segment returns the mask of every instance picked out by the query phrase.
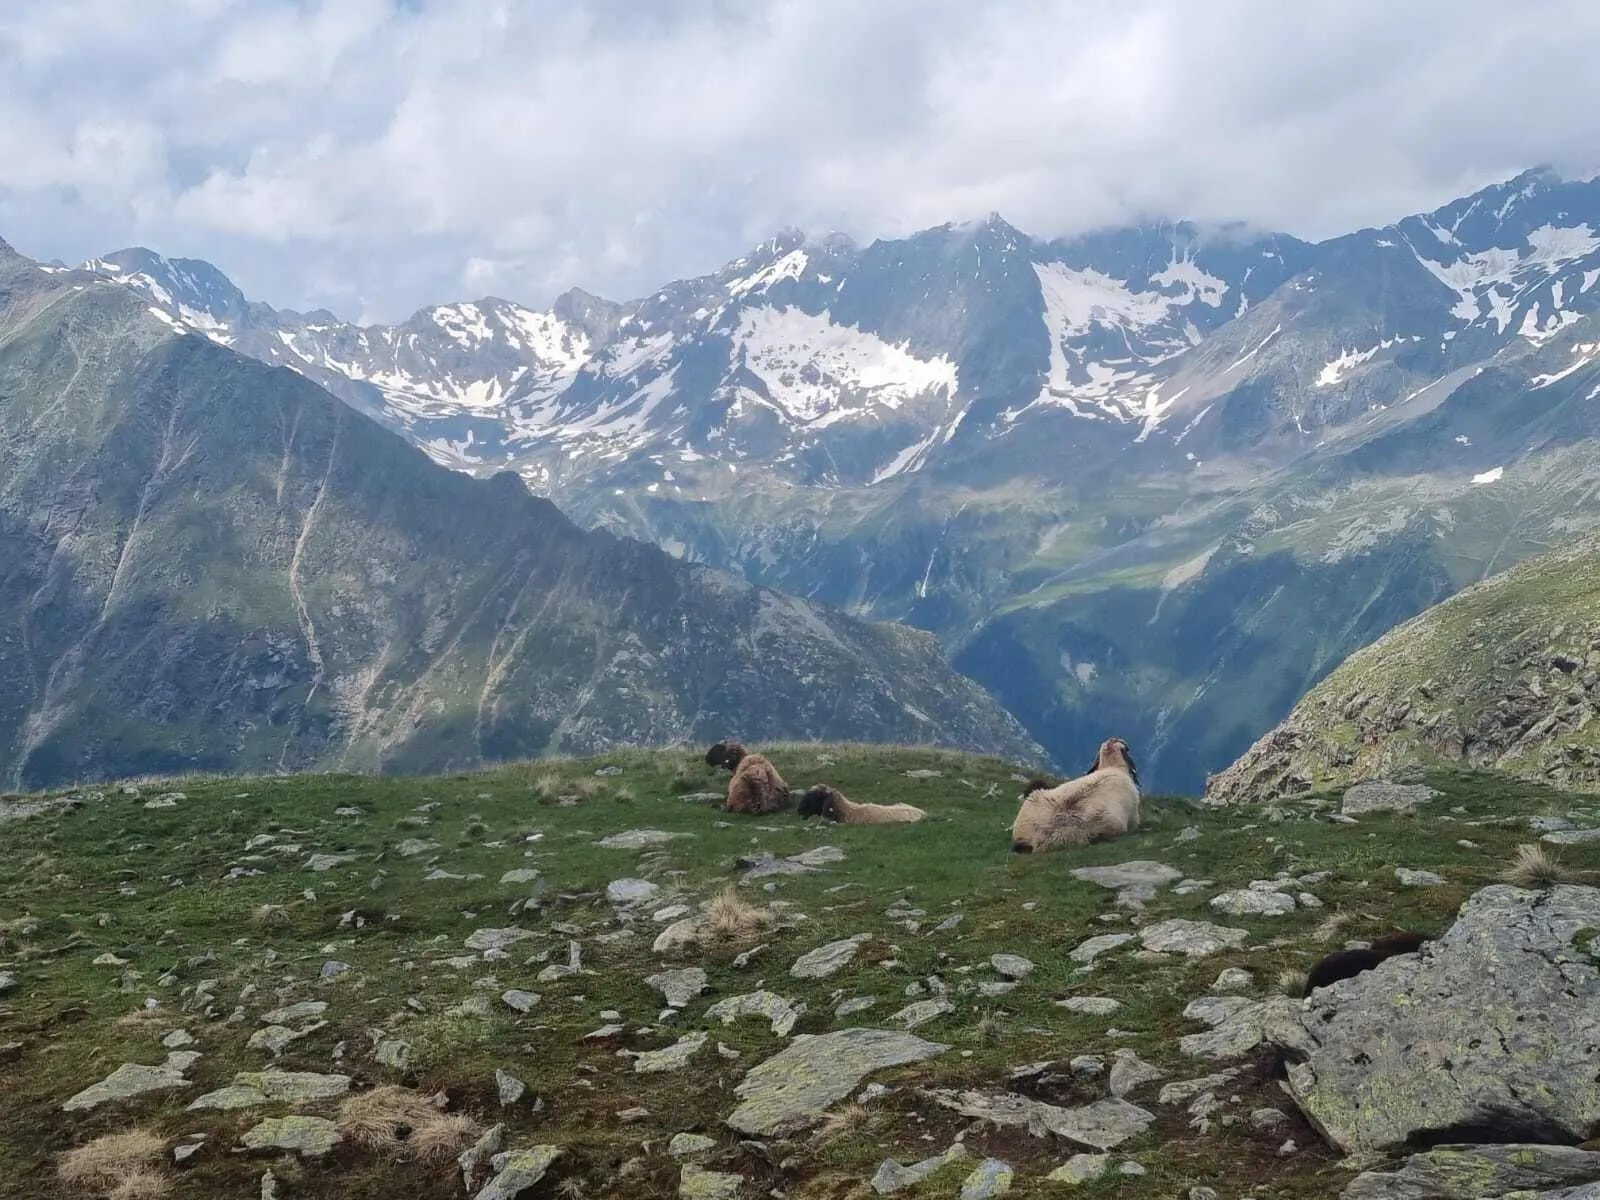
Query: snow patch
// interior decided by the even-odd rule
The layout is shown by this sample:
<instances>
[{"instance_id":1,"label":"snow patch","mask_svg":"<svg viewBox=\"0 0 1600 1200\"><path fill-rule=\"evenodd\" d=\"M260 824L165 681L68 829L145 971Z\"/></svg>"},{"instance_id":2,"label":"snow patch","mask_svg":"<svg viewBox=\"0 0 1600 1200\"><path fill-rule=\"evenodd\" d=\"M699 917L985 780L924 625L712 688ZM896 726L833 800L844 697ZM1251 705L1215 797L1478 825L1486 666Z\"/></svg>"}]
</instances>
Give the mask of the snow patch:
<instances>
[{"instance_id":1,"label":"snow patch","mask_svg":"<svg viewBox=\"0 0 1600 1200\"><path fill-rule=\"evenodd\" d=\"M1502 479L1504 472L1504 467L1497 467L1472 477L1471 481L1472 485L1483 485L1496 483Z\"/></svg>"}]
</instances>

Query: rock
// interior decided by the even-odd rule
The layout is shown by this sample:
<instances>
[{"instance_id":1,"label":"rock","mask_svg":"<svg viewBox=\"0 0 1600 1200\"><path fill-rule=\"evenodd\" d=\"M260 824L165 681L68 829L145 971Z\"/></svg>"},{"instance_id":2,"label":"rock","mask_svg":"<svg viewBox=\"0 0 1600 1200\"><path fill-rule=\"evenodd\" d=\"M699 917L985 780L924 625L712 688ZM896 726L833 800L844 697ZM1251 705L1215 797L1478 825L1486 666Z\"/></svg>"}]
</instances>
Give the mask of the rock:
<instances>
[{"instance_id":1,"label":"rock","mask_svg":"<svg viewBox=\"0 0 1600 1200\"><path fill-rule=\"evenodd\" d=\"M195 1044L195 1039L185 1030L176 1030L163 1037L161 1044L165 1049L181 1049Z\"/></svg>"},{"instance_id":2,"label":"rock","mask_svg":"<svg viewBox=\"0 0 1600 1200\"><path fill-rule=\"evenodd\" d=\"M473 1200L513 1200L542 1181L549 1168L563 1154L560 1146L538 1145L526 1150L497 1154L492 1160L496 1173Z\"/></svg>"},{"instance_id":3,"label":"rock","mask_svg":"<svg viewBox=\"0 0 1600 1200\"><path fill-rule=\"evenodd\" d=\"M1396 868L1395 873L1397 879L1402 886L1409 887L1430 887L1443 885L1446 881L1439 875L1429 871L1404 868Z\"/></svg>"},{"instance_id":4,"label":"rock","mask_svg":"<svg viewBox=\"0 0 1600 1200\"><path fill-rule=\"evenodd\" d=\"M709 1036L703 1032L696 1032L685 1035L672 1045L662 1049L640 1054L634 1061L634 1072L639 1073L658 1073L678 1070L685 1066L690 1058L706 1044Z\"/></svg>"},{"instance_id":5,"label":"rock","mask_svg":"<svg viewBox=\"0 0 1600 1200\"><path fill-rule=\"evenodd\" d=\"M965 1180L959 1194L961 1200L990 1200L1009 1191L1014 1179L1014 1171L1010 1165L1000 1160L990 1158L982 1161Z\"/></svg>"},{"instance_id":6,"label":"rock","mask_svg":"<svg viewBox=\"0 0 1600 1200\"><path fill-rule=\"evenodd\" d=\"M519 1013L526 1014L541 1002L540 994L518 989L511 989L502 993L501 998L503 1003L508 1007Z\"/></svg>"},{"instance_id":7,"label":"rock","mask_svg":"<svg viewBox=\"0 0 1600 1200\"><path fill-rule=\"evenodd\" d=\"M1156 952L1180 954L1191 957L1200 957L1241 946L1250 937L1246 930L1181 919L1170 919L1147 927L1138 935L1145 949Z\"/></svg>"},{"instance_id":8,"label":"rock","mask_svg":"<svg viewBox=\"0 0 1600 1200\"><path fill-rule=\"evenodd\" d=\"M331 960L324 963L319 973L320 978L329 979L345 974L353 969L350 964L335 960Z\"/></svg>"},{"instance_id":9,"label":"rock","mask_svg":"<svg viewBox=\"0 0 1600 1200\"><path fill-rule=\"evenodd\" d=\"M897 1022L908 1031L939 1017L956 1011L954 1004L943 998L919 1001L905 1007L890 1016L890 1020Z\"/></svg>"},{"instance_id":10,"label":"rock","mask_svg":"<svg viewBox=\"0 0 1600 1200\"><path fill-rule=\"evenodd\" d=\"M654 898L660 891L659 885L646 880L629 878L611 881L607 886L606 893L608 902L616 906L631 906L641 904Z\"/></svg>"},{"instance_id":11,"label":"rock","mask_svg":"<svg viewBox=\"0 0 1600 1200\"><path fill-rule=\"evenodd\" d=\"M533 883L540 878L540 871L533 868L517 868L505 872L501 877L499 883L504 884L519 885Z\"/></svg>"},{"instance_id":12,"label":"rock","mask_svg":"<svg viewBox=\"0 0 1600 1200\"><path fill-rule=\"evenodd\" d=\"M148 1066L136 1064L122 1064L102 1081L82 1090L63 1103L62 1110L68 1112L89 1110L105 1103L124 1100L150 1092L193 1086L190 1081L183 1078L181 1071L167 1066Z\"/></svg>"},{"instance_id":13,"label":"rock","mask_svg":"<svg viewBox=\"0 0 1600 1200\"><path fill-rule=\"evenodd\" d=\"M1072 1156L1067 1162L1045 1176L1047 1181L1071 1184L1080 1184L1089 1182L1099 1178L1109 1169L1109 1156L1104 1154L1087 1154L1081 1153Z\"/></svg>"},{"instance_id":14,"label":"rock","mask_svg":"<svg viewBox=\"0 0 1600 1200\"><path fill-rule=\"evenodd\" d=\"M1600 828L1588 828L1557 831L1548 833L1542 836L1540 840L1545 843L1557 845L1574 845L1600 841Z\"/></svg>"},{"instance_id":15,"label":"rock","mask_svg":"<svg viewBox=\"0 0 1600 1200\"><path fill-rule=\"evenodd\" d=\"M642 850L664 845L675 839L694 836L686 833L670 833L665 831L650 829L637 829L609 836L596 842L597 846L608 848L627 850Z\"/></svg>"},{"instance_id":16,"label":"rock","mask_svg":"<svg viewBox=\"0 0 1600 1200\"><path fill-rule=\"evenodd\" d=\"M703 1135L686 1132L681 1132L673 1136L668 1145L668 1153L675 1159L681 1161L702 1155L714 1149L717 1145L716 1140Z\"/></svg>"},{"instance_id":17,"label":"rock","mask_svg":"<svg viewBox=\"0 0 1600 1200\"><path fill-rule=\"evenodd\" d=\"M504 1108L515 1103L525 1094L527 1085L520 1079L502 1070L497 1069L494 1076L496 1084L499 1105Z\"/></svg>"},{"instance_id":18,"label":"rock","mask_svg":"<svg viewBox=\"0 0 1600 1200\"><path fill-rule=\"evenodd\" d=\"M1229 1069L1225 1071L1195 1079L1169 1083L1162 1088L1158 1096L1158 1103L1165 1106L1185 1103L1205 1093L1214 1091L1233 1081L1240 1073L1238 1069Z\"/></svg>"},{"instance_id":19,"label":"rock","mask_svg":"<svg viewBox=\"0 0 1600 1200\"><path fill-rule=\"evenodd\" d=\"M1243 968L1233 967L1222 971L1212 985L1212 990L1225 992L1244 991L1250 989L1254 983L1254 978L1251 972Z\"/></svg>"},{"instance_id":20,"label":"rock","mask_svg":"<svg viewBox=\"0 0 1600 1200\"><path fill-rule=\"evenodd\" d=\"M1344 1200L1475 1200L1509 1194L1573 1195L1552 1190L1600 1181L1600 1154L1560 1145L1513 1144L1509 1145L1449 1145L1411 1156L1396 1172L1369 1171L1356 1177L1343 1192ZM1583 1190L1578 1196L1594 1194Z\"/></svg>"},{"instance_id":21,"label":"rock","mask_svg":"<svg viewBox=\"0 0 1600 1200\"><path fill-rule=\"evenodd\" d=\"M834 1010L836 1017L841 1018L847 1017L874 1007L879 1002L873 997L852 997L841 1002Z\"/></svg>"},{"instance_id":22,"label":"rock","mask_svg":"<svg viewBox=\"0 0 1600 1200\"><path fill-rule=\"evenodd\" d=\"M1191 1001L1184 1009L1182 1015L1187 1019L1200 1021L1208 1026L1215 1028L1241 1012L1252 1008L1256 1002L1244 997L1226 997L1204 996Z\"/></svg>"},{"instance_id":23,"label":"rock","mask_svg":"<svg viewBox=\"0 0 1600 1200\"><path fill-rule=\"evenodd\" d=\"M1286 1124L1289 1119L1285 1113L1278 1109L1270 1107L1254 1109L1249 1115L1249 1124L1258 1131L1271 1131L1279 1128Z\"/></svg>"},{"instance_id":24,"label":"rock","mask_svg":"<svg viewBox=\"0 0 1600 1200\"><path fill-rule=\"evenodd\" d=\"M298 1153L305 1158L323 1157L330 1152L343 1140L334 1122L325 1118L301 1115L293 1115L280 1118L267 1118L242 1136L241 1145L248 1150L280 1150Z\"/></svg>"},{"instance_id":25,"label":"rock","mask_svg":"<svg viewBox=\"0 0 1600 1200\"><path fill-rule=\"evenodd\" d=\"M1266 1043L1299 1050L1309 1045L1310 1039L1300 1024L1301 1001L1290 997L1274 996L1260 1001L1251 1001L1241 1006L1222 1007L1226 1000L1237 998L1210 998L1216 1003L1205 1010L1208 1018L1219 1018L1211 1031L1179 1038L1179 1050L1186 1055L1217 1060L1237 1058Z\"/></svg>"},{"instance_id":26,"label":"rock","mask_svg":"<svg viewBox=\"0 0 1600 1200\"><path fill-rule=\"evenodd\" d=\"M1018 982L1006 980L1008 981L990 981L979 984L978 988L979 994L985 997L994 997L1008 994L1017 988Z\"/></svg>"},{"instance_id":27,"label":"rock","mask_svg":"<svg viewBox=\"0 0 1600 1200\"><path fill-rule=\"evenodd\" d=\"M518 927L509 928L485 928L474 931L466 940L465 944L468 949L479 951L502 950L535 936L534 932Z\"/></svg>"},{"instance_id":28,"label":"rock","mask_svg":"<svg viewBox=\"0 0 1600 1200\"><path fill-rule=\"evenodd\" d=\"M843 861L847 857L841 848L829 845L822 845L798 854L788 856L787 861L807 867L817 868Z\"/></svg>"},{"instance_id":29,"label":"rock","mask_svg":"<svg viewBox=\"0 0 1600 1200\"><path fill-rule=\"evenodd\" d=\"M1107 1099L1072 1108L1064 1108L1009 1093L988 1094L976 1092L949 1093L937 1091L930 1093L937 1103L969 1117L986 1120L1003 1127L1023 1127L1034 1137L1049 1133L1097 1150L1108 1150L1139 1134L1155 1120L1154 1114L1121 1099Z\"/></svg>"},{"instance_id":30,"label":"rock","mask_svg":"<svg viewBox=\"0 0 1600 1200\"><path fill-rule=\"evenodd\" d=\"M881 1195L890 1195L916 1185L938 1170L949 1164L963 1161L969 1157L967 1149L958 1141L942 1154L910 1165L903 1165L892 1159L885 1159L871 1179L872 1190Z\"/></svg>"},{"instance_id":31,"label":"rock","mask_svg":"<svg viewBox=\"0 0 1600 1200\"><path fill-rule=\"evenodd\" d=\"M1209 904L1212 909L1230 916L1276 916L1292 912L1297 908L1294 896L1282 892L1243 889L1222 893L1213 897Z\"/></svg>"},{"instance_id":32,"label":"rock","mask_svg":"<svg viewBox=\"0 0 1600 1200\"><path fill-rule=\"evenodd\" d=\"M1175 882L1183 877L1183 872L1155 861L1139 860L1112 866L1074 868L1070 873L1074 878L1096 884L1107 889L1120 890L1127 888L1159 888Z\"/></svg>"},{"instance_id":33,"label":"rock","mask_svg":"<svg viewBox=\"0 0 1600 1200\"><path fill-rule=\"evenodd\" d=\"M771 1031L775 1036L786 1037L791 1033L800 1015L805 1011L803 1004L797 1007L794 1003L770 991L762 990L727 998L711 1006L705 1013L705 1019L721 1020L725 1025L745 1016L758 1016L769 1020Z\"/></svg>"},{"instance_id":34,"label":"rock","mask_svg":"<svg viewBox=\"0 0 1600 1200\"><path fill-rule=\"evenodd\" d=\"M702 925L702 920L698 917L689 917L674 922L661 932L654 941L652 948L654 953L664 954L686 949L696 944Z\"/></svg>"},{"instance_id":35,"label":"rock","mask_svg":"<svg viewBox=\"0 0 1600 1200\"><path fill-rule=\"evenodd\" d=\"M837 972L853 960L861 945L870 940L871 934L860 934L853 937L826 944L803 955L795 961L790 970L791 976L798 978L822 978Z\"/></svg>"},{"instance_id":36,"label":"rock","mask_svg":"<svg viewBox=\"0 0 1600 1200\"><path fill-rule=\"evenodd\" d=\"M594 1041L605 1040L624 1032L625 1027L618 1023L607 1023L590 1032L583 1035L582 1041Z\"/></svg>"},{"instance_id":37,"label":"rock","mask_svg":"<svg viewBox=\"0 0 1600 1200\"><path fill-rule=\"evenodd\" d=\"M1121 1007L1121 1003L1113 998L1103 997L1072 997L1055 1002L1057 1006L1081 1015L1100 1016L1108 1016L1113 1014Z\"/></svg>"},{"instance_id":38,"label":"rock","mask_svg":"<svg viewBox=\"0 0 1600 1200\"><path fill-rule=\"evenodd\" d=\"M265 1013L260 1018L263 1024L272 1025L287 1025L300 1021L320 1016L328 1009L328 1003L321 1001L304 1001Z\"/></svg>"},{"instance_id":39,"label":"rock","mask_svg":"<svg viewBox=\"0 0 1600 1200\"><path fill-rule=\"evenodd\" d=\"M260 1180L259 1191L260 1200L278 1200L277 1193L277 1182L274 1174L269 1168L263 1174Z\"/></svg>"},{"instance_id":40,"label":"rock","mask_svg":"<svg viewBox=\"0 0 1600 1200\"><path fill-rule=\"evenodd\" d=\"M328 1022L318 1021L305 1026L297 1030L274 1024L257 1031L247 1041L248 1048L262 1050L274 1057L278 1057L292 1044L327 1026Z\"/></svg>"},{"instance_id":41,"label":"rock","mask_svg":"<svg viewBox=\"0 0 1600 1200\"><path fill-rule=\"evenodd\" d=\"M180 1165L190 1159L204 1147L204 1139L176 1146L172 1149L172 1157L175 1165Z\"/></svg>"},{"instance_id":42,"label":"rock","mask_svg":"<svg viewBox=\"0 0 1600 1200\"><path fill-rule=\"evenodd\" d=\"M1006 979L1019 980L1025 977L1035 969L1035 964L1027 958L1012 954L998 953L991 956L990 962L996 972Z\"/></svg>"},{"instance_id":43,"label":"rock","mask_svg":"<svg viewBox=\"0 0 1600 1200\"><path fill-rule=\"evenodd\" d=\"M1113 933L1092 937L1081 943L1070 952L1068 956L1072 961L1087 965L1091 963L1102 954L1134 940L1135 935L1126 933Z\"/></svg>"},{"instance_id":44,"label":"rock","mask_svg":"<svg viewBox=\"0 0 1600 1200\"><path fill-rule=\"evenodd\" d=\"M1319 1131L1345 1153L1387 1150L1427 1131L1488 1127L1530 1142L1575 1143L1587 1138L1600 1118L1600 1082L1594 1070L1593 1047L1600 1043L1600 964L1573 943L1582 931L1600 928L1600 889L1566 884L1536 892L1497 884L1477 892L1464 903L1453 926L1418 955L1401 955L1316 992L1299 1018L1308 1042L1301 1061L1288 1066L1289 1092Z\"/></svg>"},{"instance_id":45,"label":"rock","mask_svg":"<svg viewBox=\"0 0 1600 1200\"><path fill-rule=\"evenodd\" d=\"M305 870L315 872L325 872L333 870L343 865L357 861L358 856L351 854L344 855L319 853L311 856L304 865Z\"/></svg>"},{"instance_id":46,"label":"rock","mask_svg":"<svg viewBox=\"0 0 1600 1200\"><path fill-rule=\"evenodd\" d=\"M678 1194L681 1200L730 1200L737 1195L745 1180L742 1175L709 1171L692 1164L687 1163L682 1166Z\"/></svg>"},{"instance_id":47,"label":"rock","mask_svg":"<svg viewBox=\"0 0 1600 1200\"><path fill-rule=\"evenodd\" d=\"M1109 1090L1114 1098L1125 1099L1129 1093L1139 1086L1167 1077L1167 1072L1143 1060L1133 1050L1119 1049L1114 1052L1114 1059L1109 1076Z\"/></svg>"},{"instance_id":48,"label":"rock","mask_svg":"<svg viewBox=\"0 0 1600 1200\"><path fill-rule=\"evenodd\" d=\"M397 1071L403 1072L409 1069L413 1050L410 1044L402 1040L389 1038L382 1041L376 1046L375 1059L379 1064Z\"/></svg>"},{"instance_id":49,"label":"rock","mask_svg":"<svg viewBox=\"0 0 1600 1200\"><path fill-rule=\"evenodd\" d=\"M662 972L647 977L645 983L663 995L669 1007L682 1008L704 991L707 985L707 975L703 969L696 967Z\"/></svg>"},{"instance_id":50,"label":"rock","mask_svg":"<svg viewBox=\"0 0 1600 1200\"><path fill-rule=\"evenodd\" d=\"M18 985L18 980L14 973L7 971L0 971L0 995L14 990Z\"/></svg>"},{"instance_id":51,"label":"rock","mask_svg":"<svg viewBox=\"0 0 1600 1200\"><path fill-rule=\"evenodd\" d=\"M413 838L408 838L397 844L396 853L402 857L414 857L441 849L440 844L436 842Z\"/></svg>"},{"instance_id":52,"label":"rock","mask_svg":"<svg viewBox=\"0 0 1600 1200\"><path fill-rule=\"evenodd\" d=\"M947 1052L949 1046L926 1041L904 1032L862 1028L851 1028L819 1035L798 1035L786 1049L750 1070L734 1091L741 1103L725 1120L734 1130L754 1136L769 1136L811 1126L821 1120L827 1107L850 1093L869 1073L890 1067L921 1061Z\"/></svg>"},{"instance_id":53,"label":"rock","mask_svg":"<svg viewBox=\"0 0 1600 1200\"><path fill-rule=\"evenodd\" d=\"M1106 1073L1106 1066L1102 1057L1090 1054L1076 1055L1069 1060L1068 1067L1072 1074L1081 1078L1089 1079L1094 1078Z\"/></svg>"},{"instance_id":54,"label":"rock","mask_svg":"<svg viewBox=\"0 0 1600 1200\"><path fill-rule=\"evenodd\" d=\"M188 1106L189 1110L230 1110L276 1102L301 1103L335 1098L347 1094L351 1081L350 1076L307 1072L285 1072L271 1070L260 1072L237 1072L230 1086L201 1096Z\"/></svg>"},{"instance_id":55,"label":"rock","mask_svg":"<svg viewBox=\"0 0 1600 1200\"><path fill-rule=\"evenodd\" d=\"M488 1171L490 1162L506 1147L506 1126L494 1125L486 1129L481 1137L468 1148L456 1156L456 1165L461 1168L461 1181L469 1193L477 1185L478 1176Z\"/></svg>"},{"instance_id":56,"label":"rock","mask_svg":"<svg viewBox=\"0 0 1600 1200\"><path fill-rule=\"evenodd\" d=\"M1356 816L1373 811L1407 811L1439 797L1441 793L1425 785L1417 784L1408 785L1379 780L1360 783L1346 789L1343 795L1340 812L1346 816Z\"/></svg>"}]
</instances>

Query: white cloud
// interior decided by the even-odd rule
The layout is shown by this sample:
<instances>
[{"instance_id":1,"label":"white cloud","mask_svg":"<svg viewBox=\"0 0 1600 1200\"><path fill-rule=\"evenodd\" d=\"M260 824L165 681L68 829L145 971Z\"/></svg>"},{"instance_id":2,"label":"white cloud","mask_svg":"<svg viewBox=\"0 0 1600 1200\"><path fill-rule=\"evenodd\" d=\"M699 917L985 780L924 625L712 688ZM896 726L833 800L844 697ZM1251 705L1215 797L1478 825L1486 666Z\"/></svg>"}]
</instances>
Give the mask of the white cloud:
<instances>
[{"instance_id":1,"label":"white cloud","mask_svg":"<svg viewBox=\"0 0 1600 1200\"><path fill-rule=\"evenodd\" d=\"M133 242L216 261L252 295L301 308L321 303L390 317L479 288L538 303L572 283L623 297L717 265L783 225L877 237L994 211L1044 237L1143 214L1244 219L1314 237L1398 217L1543 161L1589 165L1600 138L1600 84L1588 57L1600 34L1600 6L1577 0L1507 6L1498 0L1315 0L1287 6L1240 0L993 0L661 0L646 7L621 0L57 0L0 11L0 234L37 256L75 259Z\"/></svg>"}]
</instances>

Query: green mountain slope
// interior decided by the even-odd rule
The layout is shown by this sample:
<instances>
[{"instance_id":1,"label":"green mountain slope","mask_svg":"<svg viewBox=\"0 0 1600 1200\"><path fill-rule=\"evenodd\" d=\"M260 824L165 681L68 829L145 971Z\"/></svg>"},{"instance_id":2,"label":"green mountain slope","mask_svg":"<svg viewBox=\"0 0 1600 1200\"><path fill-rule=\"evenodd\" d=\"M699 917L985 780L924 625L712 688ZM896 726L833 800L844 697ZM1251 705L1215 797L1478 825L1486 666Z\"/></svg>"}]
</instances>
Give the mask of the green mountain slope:
<instances>
[{"instance_id":1,"label":"green mountain slope","mask_svg":"<svg viewBox=\"0 0 1600 1200\"><path fill-rule=\"evenodd\" d=\"M0 681L0 778L27 784L175 769L439 769L512 756L726 735L926 742L1035 757L1033 743L982 689L954 673L930 635L856 620L674 559L645 544L579 529L509 476L481 482L443 469L304 379L173 329L129 291L77 272L46 272L0 248Z\"/></svg>"},{"instance_id":2,"label":"green mountain slope","mask_svg":"<svg viewBox=\"0 0 1600 1200\"><path fill-rule=\"evenodd\" d=\"M1600 564L1600 538L1590 537L1525 561L1433 607L1352 656L1300 702L1285 721L1259 740L1238 762L1208 782L1207 798L1215 804L1257 800L1445 763L1465 763L1581 791L1600 791Z\"/></svg>"}]
</instances>

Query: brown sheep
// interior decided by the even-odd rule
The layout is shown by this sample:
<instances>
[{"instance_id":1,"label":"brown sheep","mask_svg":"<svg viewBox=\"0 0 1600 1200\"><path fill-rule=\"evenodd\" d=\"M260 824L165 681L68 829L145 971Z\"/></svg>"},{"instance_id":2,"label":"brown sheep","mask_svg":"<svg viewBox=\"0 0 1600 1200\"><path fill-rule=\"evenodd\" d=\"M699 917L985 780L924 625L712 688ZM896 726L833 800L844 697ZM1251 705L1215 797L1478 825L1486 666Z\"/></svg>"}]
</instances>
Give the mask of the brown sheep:
<instances>
[{"instance_id":1,"label":"brown sheep","mask_svg":"<svg viewBox=\"0 0 1600 1200\"><path fill-rule=\"evenodd\" d=\"M787 784L768 759L761 755L742 753L729 784L725 808L727 812L760 815L791 807L792 797Z\"/></svg>"},{"instance_id":2,"label":"brown sheep","mask_svg":"<svg viewBox=\"0 0 1600 1200\"><path fill-rule=\"evenodd\" d=\"M818 815L836 822L871 825L914 823L923 820L926 815L922 809L903 803L888 805L852 802L836 789L827 785L815 785L804 793L797 808L802 819Z\"/></svg>"},{"instance_id":3,"label":"brown sheep","mask_svg":"<svg viewBox=\"0 0 1600 1200\"><path fill-rule=\"evenodd\" d=\"M712 767L723 767L731 771L736 770L739 763L747 754L746 748L739 742L723 739L711 746L705 754L705 762Z\"/></svg>"},{"instance_id":4,"label":"brown sheep","mask_svg":"<svg viewBox=\"0 0 1600 1200\"><path fill-rule=\"evenodd\" d=\"M1112 737L1101 744L1095 764L1087 774L1050 788L1030 788L1015 819L1012 832L1013 853L1041 853L1116 837L1139 826L1139 794L1137 770L1126 740Z\"/></svg>"},{"instance_id":5,"label":"brown sheep","mask_svg":"<svg viewBox=\"0 0 1600 1200\"><path fill-rule=\"evenodd\" d=\"M1308 974L1302 996L1309 996L1314 989L1328 986L1340 980L1353 977L1374 967L1387 958L1414 952L1431 939L1422 934L1400 930L1375 938L1369 948L1341 950L1328 955L1314 965Z\"/></svg>"}]
</instances>

